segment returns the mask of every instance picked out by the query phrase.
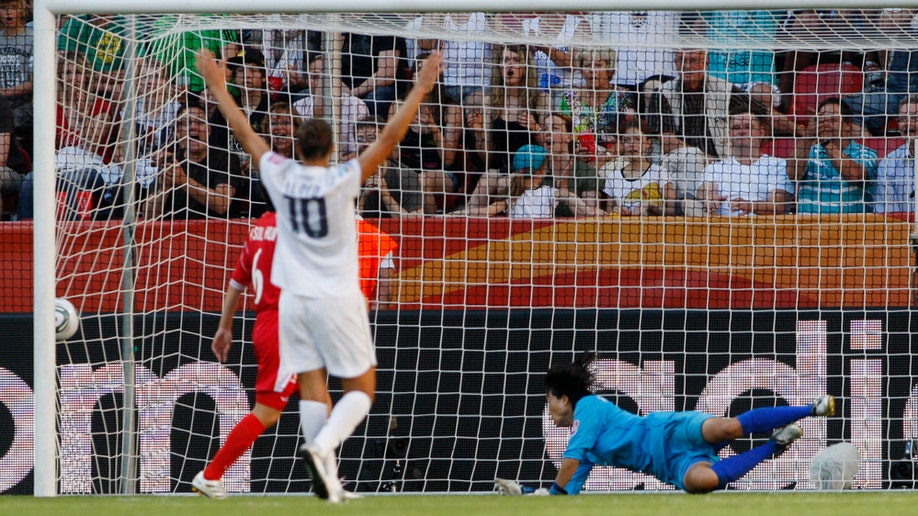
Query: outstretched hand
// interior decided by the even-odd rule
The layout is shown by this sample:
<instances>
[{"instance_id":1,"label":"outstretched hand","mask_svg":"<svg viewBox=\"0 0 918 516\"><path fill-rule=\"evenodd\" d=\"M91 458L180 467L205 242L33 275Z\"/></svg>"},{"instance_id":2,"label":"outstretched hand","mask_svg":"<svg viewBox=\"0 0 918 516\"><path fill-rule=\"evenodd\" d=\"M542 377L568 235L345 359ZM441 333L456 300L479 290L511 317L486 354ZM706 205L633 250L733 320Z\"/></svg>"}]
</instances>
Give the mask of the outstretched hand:
<instances>
[{"instance_id":1,"label":"outstretched hand","mask_svg":"<svg viewBox=\"0 0 918 516\"><path fill-rule=\"evenodd\" d=\"M225 87L226 73L226 65L225 61L217 60L214 54L208 50L203 49L197 53L195 64L197 70L203 77L208 87Z\"/></svg>"},{"instance_id":2,"label":"outstretched hand","mask_svg":"<svg viewBox=\"0 0 918 516\"><path fill-rule=\"evenodd\" d=\"M417 84L425 92L429 92L436 83L442 72L443 66L443 57L441 52L432 52L425 62L418 75Z\"/></svg>"}]
</instances>

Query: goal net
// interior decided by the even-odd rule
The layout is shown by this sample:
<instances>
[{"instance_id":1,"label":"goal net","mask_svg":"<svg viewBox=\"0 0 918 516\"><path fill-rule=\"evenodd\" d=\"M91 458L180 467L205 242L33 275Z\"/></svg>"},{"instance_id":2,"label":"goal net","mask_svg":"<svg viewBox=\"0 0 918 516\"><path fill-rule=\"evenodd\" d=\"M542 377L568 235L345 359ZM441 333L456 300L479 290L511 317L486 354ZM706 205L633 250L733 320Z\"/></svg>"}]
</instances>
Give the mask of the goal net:
<instances>
[{"instance_id":1,"label":"goal net","mask_svg":"<svg viewBox=\"0 0 918 516\"><path fill-rule=\"evenodd\" d=\"M811 459L830 443L852 442L863 458L853 486L868 489L913 486L901 472L906 443L915 437L911 246L915 172L912 145L918 126L917 12L887 9L843 11L653 11L556 13L238 14L60 15L56 32L55 242L35 242L35 254L57 246L54 271L34 270L36 282L53 274L56 295L71 300L81 315L80 331L57 347L57 493L184 493L254 402L253 299L247 294L235 318L233 348L224 364L211 351L225 289L253 221L267 209L255 164L243 153L193 69L194 55L203 47L228 60L227 84L254 126L278 152L293 155L295 127L304 117L325 117L336 131L335 163L350 159L373 140L431 50L444 52L447 67L404 140L357 200L360 214L399 245L376 273L371 318L379 362L378 395L368 418L338 452L346 488L362 492L478 492L492 490L495 476L546 485L553 479L571 431L554 426L547 414L543 376L548 367L596 351L597 392L633 412L697 410L728 417L756 407L808 403L826 391L838 397L839 417L802 420L803 436L785 455L765 462L733 486L739 489L814 489L807 472ZM306 493L312 488L296 450L300 440L295 402L227 472L223 481L229 493ZM587 491L672 489L645 474L597 466L586 484ZM52 192L34 190L31 176L25 176L10 231L29 239L31 203ZM6 312L31 312L25 286L4 283ZM763 443L767 434L737 440L720 452L723 458ZM25 435L14 413L16 433L4 458L10 461ZM31 489L24 474L3 484L11 493ZM5 269L33 269L5 253Z\"/></svg>"}]
</instances>

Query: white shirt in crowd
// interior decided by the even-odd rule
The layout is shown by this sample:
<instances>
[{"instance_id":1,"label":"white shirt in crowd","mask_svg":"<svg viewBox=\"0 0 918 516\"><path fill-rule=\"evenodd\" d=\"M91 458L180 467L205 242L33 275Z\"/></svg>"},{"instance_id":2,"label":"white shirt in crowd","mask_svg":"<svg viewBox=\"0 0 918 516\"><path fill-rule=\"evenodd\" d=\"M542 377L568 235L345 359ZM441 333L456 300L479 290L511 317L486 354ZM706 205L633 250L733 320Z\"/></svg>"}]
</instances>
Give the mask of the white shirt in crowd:
<instances>
[{"instance_id":1,"label":"white shirt in crowd","mask_svg":"<svg viewBox=\"0 0 918 516\"><path fill-rule=\"evenodd\" d=\"M763 155L755 162L750 165L741 164L733 157L722 161L716 162L706 167L703 178L703 182L716 184L717 193L728 200L721 203L718 214L724 216L737 216L741 214L730 209L730 200L739 199L755 202L762 202L767 201L770 193L776 190L783 190L792 195L796 192L794 186L787 173L787 164L784 159Z\"/></svg>"},{"instance_id":2,"label":"white shirt in crowd","mask_svg":"<svg viewBox=\"0 0 918 516\"><path fill-rule=\"evenodd\" d=\"M613 82L619 85L635 86L648 77L660 74L676 76L674 53L660 46L660 42L673 41L678 37L680 13L673 11L651 11L614 11L596 12L589 15L595 40L607 42L617 51L616 73Z\"/></svg>"},{"instance_id":3,"label":"white shirt in crowd","mask_svg":"<svg viewBox=\"0 0 918 516\"><path fill-rule=\"evenodd\" d=\"M662 196L665 185L671 183L669 176L659 164L651 164L640 177L632 179L625 177L620 169L612 170L608 172L603 190L609 198L614 200L617 206L624 207L631 209L633 214L638 214L638 209L646 213L646 206L650 204L661 205L663 200Z\"/></svg>"},{"instance_id":4,"label":"white shirt in crowd","mask_svg":"<svg viewBox=\"0 0 918 516\"><path fill-rule=\"evenodd\" d=\"M518 198L511 200L510 208L508 216L515 219L538 219L553 218L558 201L556 189L547 185L543 185L537 188L524 191Z\"/></svg>"}]
</instances>

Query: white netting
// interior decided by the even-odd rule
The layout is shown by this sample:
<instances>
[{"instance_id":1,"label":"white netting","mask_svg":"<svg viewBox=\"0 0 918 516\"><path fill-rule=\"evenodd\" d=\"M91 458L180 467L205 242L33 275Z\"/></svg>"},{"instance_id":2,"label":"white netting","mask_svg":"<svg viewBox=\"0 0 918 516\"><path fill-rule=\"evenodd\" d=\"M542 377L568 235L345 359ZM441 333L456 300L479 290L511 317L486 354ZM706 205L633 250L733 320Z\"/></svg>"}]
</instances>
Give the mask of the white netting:
<instances>
[{"instance_id":1,"label":"white netting","mask_svg":"<svg viewBox=\"0 0 918 516\"><path fill-rule=\"evenodd\" d=\"M227 364L217 364L210 350L224 289L253 219L266 209L256 169L228 131L193 69L194 52L203 46L230 60L230 87L253 124L279 152L293 153L292 129L303 116L323 116L336 128L337 161L349 159L374 137L428 50L441 49L448 59L442 83L426 101L412 130L358 201L363 214L399 243L392 270L384 266L372 318L380 360L379 395L367 422L341 450L341 471L349 487L364 491L490 491L495 476L550 483L568 436L545 415L542 375L549 364L572 359L576 351L597 350L600 390L633 411L700 409L721 415L779 403L803 404L827 390L839 395L842 417L835 422L805 421L804 437L787 455L762 465L736 486L744 489L811 488L805 466L828 439L852 441L865 461L854 484L866 488L886 487L912 379L909 233L914 189L906 143L918 128L898 111L918 73L916 13L892 10L546 13L61 16L58 35L57 199L57 295L72 300L83 315L81 332L59 348L61 412L61 493L118 492L125 466L135 465L139 492L186 491L254 399L251 299L237 316L234 351ZM813 186L794 176L797 143L811 140L817 107L833 96L843 98L854 114L821 133L817 145L856 144L849 161L866 170L852 199L833 200ZM296 403L225 476L228 491L297 492L310 489L303 467L296 460ZM588 489L665 489L644 475L597 467ZM122 428L125 393L133 393L137 432ZM125 389L122 364L133 347L133 388ZM22 189L17 217L29 219L29 193ZM528 173L544 161L551 172L539 183ZM748 449L758 439L743 439L721 454ZM691 86L690 76L707 73L706 86Z\"/></svg>"}]
</instances>

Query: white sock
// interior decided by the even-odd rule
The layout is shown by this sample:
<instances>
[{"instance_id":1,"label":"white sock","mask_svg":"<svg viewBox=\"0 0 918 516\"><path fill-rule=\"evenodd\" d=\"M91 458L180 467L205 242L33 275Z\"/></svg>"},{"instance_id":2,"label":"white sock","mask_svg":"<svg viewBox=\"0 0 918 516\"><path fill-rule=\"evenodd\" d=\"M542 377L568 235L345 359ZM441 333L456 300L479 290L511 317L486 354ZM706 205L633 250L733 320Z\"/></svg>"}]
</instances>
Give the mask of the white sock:
<instances>
[{"instance_id":1,"label":"white sock","mask_svg":"<svg viewBox=\"0 0 918 516\"><path fill-rule=\"evenodd\" d=\"M321 452L332 452L353 433L357 426L368 414L372 403L369 396L361 391L351 391L343 396L334 407L325 425L313 441Z\"/></svg>"},{"instance_id":2,"label":"white sock","mask_svg":"<svg viewBox=\"0 0 918 516\"><path fill-rule=\"evenodd\" d=\"M328 408L325 403L308 400L299 400L299 411L301 430L306 443L313 441L320 432L327 422Z\"/></svg>"}]
</instances>

